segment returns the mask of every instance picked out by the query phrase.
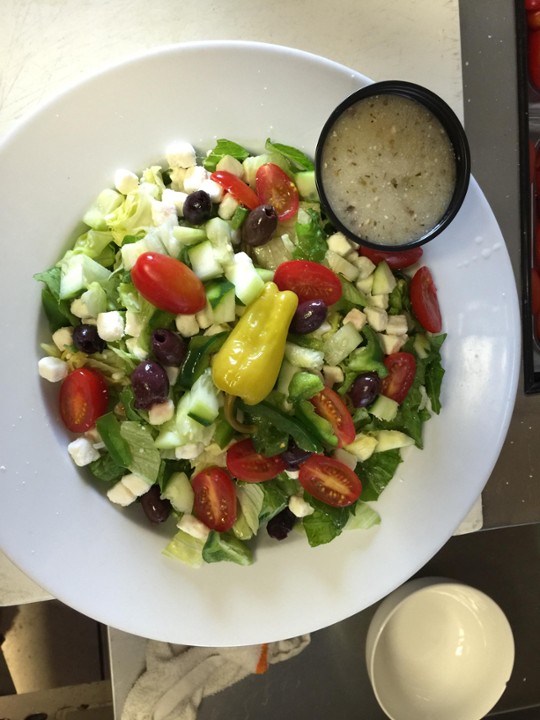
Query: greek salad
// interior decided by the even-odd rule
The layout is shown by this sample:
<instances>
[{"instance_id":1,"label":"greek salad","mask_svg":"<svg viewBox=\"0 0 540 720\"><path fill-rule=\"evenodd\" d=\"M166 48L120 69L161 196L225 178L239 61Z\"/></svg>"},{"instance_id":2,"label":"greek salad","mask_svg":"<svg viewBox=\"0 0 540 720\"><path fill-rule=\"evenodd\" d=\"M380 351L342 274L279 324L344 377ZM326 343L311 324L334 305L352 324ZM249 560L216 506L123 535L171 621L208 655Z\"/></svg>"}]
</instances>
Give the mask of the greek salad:
<instances>
[{"instance_id":1,"label":"greek salad","mask_svg":"<svg viewBox=\"0 0 540 720\"><path fill-rule=\"evenodd\" d=\"M374 503L397 471L406 447L423 448L423 424L439 411L443 370L440 351L444 338L436 288L420 248L388 253L357 246L331 227L319 202L312 161L300 150L268 139L262 154L255 154L232 140L219 139L212 150L200 155L190 143L179 140L166 149L166 164L149 167L139 174L120 168L112 186L103 190L83 217L85 230L54 266L35 276L42 284L42 304L52 335L39 362L40 377L58 384L59 414L72 439L66 447L75 465L86 468L113 504L145 514L151 523L169 522L172 534L163 552L192 566L224 560L246 565L252 563L256 537L263 533L278 541L300 531L312 547L329 542L346 530L371 527L381 521Z\"/></svg>"}]
</instances>

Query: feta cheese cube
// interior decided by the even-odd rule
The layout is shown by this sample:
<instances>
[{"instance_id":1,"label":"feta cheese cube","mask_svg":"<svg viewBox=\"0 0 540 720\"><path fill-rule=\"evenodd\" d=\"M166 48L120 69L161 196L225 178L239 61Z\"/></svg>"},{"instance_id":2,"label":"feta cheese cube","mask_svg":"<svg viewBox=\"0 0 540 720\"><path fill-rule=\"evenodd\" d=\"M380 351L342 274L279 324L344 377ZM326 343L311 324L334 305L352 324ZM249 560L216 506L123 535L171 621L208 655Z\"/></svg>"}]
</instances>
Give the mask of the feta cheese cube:
<instances>
[{"instance_id":1,"label":"feta cheese cube","mask_svg":"<svg viewBox=\"0 0 540 720\"><path fill-rule=\"evenodd\" d=\"M221 186L210 178L207 178L201 182L200 189L207 193L213 203L218 203L222 200L224 193L222 186Z\"/></svg>"},{"instance_id":2,"label":"feta cheese cube","mask_svg":"<svg viewBox=\"0 0 540 720\"><path fill-rule=\"evenodd\" d=\"M137 189L139 182L139 180L136 174L126 169L118 168L114 175L114 185L117 190L124 195Z\"/></svg>"},{"instance_id":3,"label":"feta cheese cube","mask_svg":"<svg viewBox=\"0 0 540 720\"><path fill-rule=\"evenodd\" d=\"M229 329L227 325L223 323L224 324L216 324L212 323L204 332L203 335L208 336L214 335L228 330Z\"/></svg>"},{"instance_id":4,"label":"feta cheese cube","mask_svg":"<svg viewBox=\"0 0 540 720\"><path fill-rule=\"evenodd\" d=\"M314 512L314 508L302 497L297 495L291 495L288 502L288 507L292 514L298 518L302 518L312 514Z\"/></svg>"},{"instance_id":5,"label":"feta cheese cube","mask_svg":"<svg viewBox=\"0 0 540 720\"><path fill-rule=\"evenodd\" d=\"M183 141L175 141L167 146L165 153L168 164L170 168L189 168L196 165L196 152L193 146L189 142Z\"/></svg>"},{"instance_id":6,"label":"feta cheese cube","mask_svg":"<svg viewBox=\"0 0 540 720\"><path fill-rule=\"evenodd\" d=\"M176 316L175 323L177 329L180 334L185 337L190 337L197 334L200 330L195 313L191 315L184 314L180 314Z\"/></svg>"},{"instance_id":7,"label":"feta cheese cube","mask_svg":"<svg viewBox=\"0 0 540 720\"><path fill-rule=\"evenodd\" d=\"M393 335L380 332L378 336L384 353L388 355L399 351L407 341L408 337L407 335Z\"/></svg>"},{"instance_id":8,"label":"feta cheese cube","mask_svg":"<svg viewBox=\"0 0 540 720\"><path fill-rule=\"evenodd\" d=\"M174 416L174 403L169 398L163 402L153 404L148 411L148 420L150 425L160 425L169 420Z\"/></svg>"},{"instance_id":9,"label":"feta cheese cube","mask_svg":"<svg viewBox=\"0 0 540 720\"><path fill-rule=\"evenodd\" d=\"M224 155L218 162L216 165L216 170L223 170L235 175L240 178L243 178L244 174L244 168L241 162L232 156L228 155Z\"/></svg>"},{"instance_id":10,"label":"feta cheese cube","mask_svg":"<svg viewBox=\"0 0 540 720\"><path fill-rule=\"evenodd\" d=\"M361 292L365 294L370 294L373 286L374 278L372 273L365 278L360 278L356 281L355 285L357 289Z\"/></svg>"},{"instance_id":11,"label":"feta cheese cube","mask_svg":"<svg viewBox=\"0 0 540 720\"><path fill-rule=\"evenodd\" d=\"M197 539L206 540L209 534L210 529L196 517L190 514L184 514L177 524L177 528Z\"/></svg>"},{"instance_id":12,"label":"feta cheese cube","mask_svg":"<svg viewBox=\"0 0 540 720\"><path fill-rule=\"evenodd\" d=\"M374 271L376 266L370 259L362 255L358 255L351 256L349 259L357 268L359 272L358 279L363 280L369 277Z\"/></svg>"},{"instance_id":13,"label":"feta cheese cube","mask_svg":"<svg viewBox=\"0 0 540 720\"><path fill-rule=\"evenodd\" d=\"M388 320L388 316L386 310L376 307L370 307L372 306L364 308L364 312L367 318L368 323L375 331L379 332L383 332L386 328Z\"/></svg>"},{"instance_id":14,"label":"feta cheese cube","mask_svg":"<svg viewBox=\"0 0 540 720\"><path fill-rule=\"evenodd\" d=\"M140 315L128 309L125 314L125 334L135 338L139 337L144 323L141 322Z\"/></svg>"},{"instance_id":15,"label":"feta cheese cube","mask_svg":"<svg viewBox=\"0 0 540 720\"><path fill-rule=\"evenodd\" d=\"M195 315L199 328L205 329L211 326L213 322L213 313L211 305L208 302L206 308L200 311Z\"/></svg>"},{"instance_id":16,"label":"feta cheese cube","mask_svg":"<svg viewBox=\"0 0 540 720\"><path fill-rule=\"evenodd\" d=\"M100 454L87 437L79 437L67 445L68 452L75 464L80 467L85 466L99 458Z\"/></svg>"},{"instance_id":17,"label":"feta cheese cube","mask_svg":"<svg viewBox=\"0 0 540 720\"><path fill-rule=\"evenodd\" d=\"M66 362L58 358L51 356L41 358L38 362L38 370L39 374L42 378L51 382L58 382L64 379L68 373L68 367Z\"/></svg>"},{"instance_id":18,"label":"feta cheese cube","mask_svg":"<svg viewBox=\"0 0 540 720\"><path fill-rule=\"evenodd\" d=\"M348 258L352 263L354 257L357 253L356 245L355 247L342 232L336 232L327 238L328 248L343 257L350 255L352 256Z\"/></svg>"},{"instance_id":19,"label":"feta cheese cube","mask_svg":"<svg viewBox=\"0 0 540 720\"><path fill-rule=\"evenodd\" d=\"M343 382L344 378L344 374L342 369L338 366L323 365L322 372L324 378L324 382L326 386L331 388L334 384L338 383Z\"/></svg>"},{"instance_id":20,"label":"feta cheese cube","mask_svg":"<svg viewBox=\"0 0 540 720\"><path fill-rule=\"evenodd\" d=\"M124 487L130 491L135 497L139 497L147 492L151 486L145 479L134 473L130 473L123 476L120 481Z\"/></svg>"},{"instance_id":21,"label":"feta cheese cube","mask_svg":"<svg viewBox=\"0 0 540 720\"><path fill-rule=\"evenodd\" d=\"M184 176L183 188L186 193L191 193L200 189L203 182L208 179L208 174L204 167L200 166L189 167Z\"/></svg>"},{"instance_id":22,"label":"feta cheese cube","mask_svg":"<svg viewBox=\"0 0 540 720\"><path fill-rule=\"evenodd\" d=\"M99 313L97 319L97 330L99 337L107 342L113 342L121 339L124 334L124 316L118 311L108 311L103 313Z\"/></svg>"},{"instance_id":23,"label":"feta cheese cube","mask_svg":"<svg viewBox=\"0 0 540 720\"><path fill-rule=\"evenodd\" d=\"M197 457L204 451L204 444L199 442L200 443L192 443L184 445L175 449L175 457L178 459L193 459Z\"/></svg>"},{"instance_id":24,"label":"feta cheese cube","mask_svg":"<svg viewBox=\"0 0 540 720\"><path fill-rule=\"evenodd\" d=\"M367 321L366 314L357 308L353 308L347 313L343 319L343 325L350 323L359 331L363 328Z\"/></svg>"},{"instance_id":25,"label":"feta cheese cube","mask_svg":"<svg viewBox=\"0 0 540 720\"><path fill-rule=\"evenodd\" d=\"M183 216L183 208L185 200L187 197L187 193L182 191L174 190L170 188L166 188L162 194L162 202L166 205L170 207L174 207L178 216L181 217Z\"/></svg>"},{"instance_id":26,"label":"feta cheese cube","mask_svg":"<svg viewBox=\"0 0 540 720\"><path fill-rule=\"evenodd\" d=\"M229 193L225 193L219 205L218 212L218 216L225 220L231 219L239 205L235 198Z\"/></svg>"},{"instance_id":27,"label":"feta cheese cube","mask_svg":"<svg viewBox=\"0 0 540 720\"><path fill-rule=\"evenodd\" d=\"M183 191L184 187L184 181L185 175L187 171L185 168L173 168L170 173L171 184L170 188L175 191Z\"/></svg>"},{"instance_id":28,"label":"feta cheese cube","mask_svg":"<svg viewBox=\"0 0 540 720\"><path fill-rule=\"evenodd\" d=\"M389 303L389 295L384 293L385 294L377 294L369 296L369 305L373 307L377 307L387 310Z\"/></svg>"},{"instance_id":29,"label":"feta cheese cube","mask_svg":"<svg viewBox=\"0 0 540 720\"><path fill-rule=\"evenodd\" d=\"M120 480L107 491L107 496L110 501L123 507L125 507L133 503L136 499L136 497Z\"/></svg>"},{"instance_id":30,"label":"feta cheese cube","mask_svg":"<svg viewBox=\"0 0 540 720\"><path fill-rule=\"evenodd\" d=\"M81 319L85 319L91 316L87 305L84 301L79 298L75 298L72 302L70 306L70 310L72 314Z\"/></svg>"},{"instance_id":31,"label":"feta cheese cube","mask_svg":"<svg viewBox=\"0 0 540 720\"><path fill-rule=\"evenodd\" d=\"M145 360L148 356L148 352L143 348L139 345L139 339L135 337L131 337L126 340L126 347L129 352L137 359L141 361Z\"/></svg>"},{"instance_id":32,"label":"feta cheese cube","mask_svg":"<svg viewBox=\"0 0 540 720\"><path fill-rule=\"evenodd\" d=\"M73 345L73 327L63 327L56 330L52 335L53 342L60 351L63 351L67 348Z\"/></svg>"},{"instance_id":33,"label":"feta cheese cube","mask_svg":"<svg viewBox=\"0 0 540 720\"><path fill-rule=\"evenodd\" d=\"M389 315L386 329L386 333L396 335L406 335L408 331L408 324L406 315L402 314L397 315Z\"/></svg>"},{"instance_id":34,"label":"feta cheese cube","mask_svg":"<svg viewBox=\"0 0 540 720\"><path fill-rule=\"evenodd\" d=\"M178 367L172 366L164 366L170 385L173 386L177 381L180 370Z\"/></svg>"},{"instance_id":35,"label":"feta cheese cube","mask_svg":"<svg viewBox=\"0 0 540 720\"><path fill-rule=\"evenodd\" d=\"M155 226L160 226L166 223L174 224L174 225L178 224L178 218L176 209L174 205L168 205L162 201L152 200L151 210L152 216L152 221Z\"/></svg>"}]
</instances>

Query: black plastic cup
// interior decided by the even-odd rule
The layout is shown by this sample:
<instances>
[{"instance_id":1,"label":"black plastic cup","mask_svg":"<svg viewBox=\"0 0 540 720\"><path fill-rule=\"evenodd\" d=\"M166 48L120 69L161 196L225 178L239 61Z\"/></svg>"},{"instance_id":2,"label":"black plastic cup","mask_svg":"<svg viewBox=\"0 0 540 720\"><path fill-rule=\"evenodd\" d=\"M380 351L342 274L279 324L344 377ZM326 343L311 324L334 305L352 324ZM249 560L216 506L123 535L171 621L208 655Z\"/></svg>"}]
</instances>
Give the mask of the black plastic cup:
<instances>
[{"instance_id":1,"label":"black plastic cup","mask_svg":"<svg viewBox=\"0 0 540 720\"><path fill-rule=\"evenodd\" d=\"M334 227L356 243L375 249L396 251L409 249L426 243L441 233L453 220L462 206L469 185L470 175L470 152L466 133L460 121L446 102L439 96L427 88L410 82L390 80L371 84L355 92L339 104L329 117L323 127L316 147L315 160L316 182L321 204ZM328 136L340 116L352 106L368 98L382 95L396 95L419 103L432 113L445 130L453 148L456 168L456 175L454 189L451 199L445 211L436 223L419 237L394 244L385 244L371 241L353 233L336 214L327 197L322 176L322 160L323 150Z\"/></svg>"}]
</instances>

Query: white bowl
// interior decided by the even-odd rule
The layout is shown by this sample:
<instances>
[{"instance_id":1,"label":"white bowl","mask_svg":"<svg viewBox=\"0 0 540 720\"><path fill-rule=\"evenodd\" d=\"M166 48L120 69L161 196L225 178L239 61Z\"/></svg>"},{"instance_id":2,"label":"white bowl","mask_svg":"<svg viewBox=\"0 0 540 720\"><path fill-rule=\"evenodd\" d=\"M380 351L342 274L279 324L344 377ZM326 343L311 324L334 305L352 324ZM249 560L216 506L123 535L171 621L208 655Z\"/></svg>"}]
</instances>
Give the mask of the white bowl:
<instances>
[{"instance_id":1,"label":"white bowl","mask_svg":"<svg viewBox=\"0 0 540 720\"><path fill-rule=\"evenodd\" d=\"M412 448L376 505L383 522L370 530L345 532L331 544L312 549L299 533L280 544L265 538L257 547L255 564L247 568L221 562L195 570L161 554L169 538L166 528L155 530L114 505L73 464L65 449L70 439L58 419L56 388L46 387L38 375L39 342L50 340L40 311L40 286L31 276L56 262L97 193L111 183L117 167L139 171L159 160L170 141L188 139L202 152L214 146L216 137L226 137L260 152L267 137L302 148L312 155L324 121L342 99L370 81L357 71L294 49L254 43L205 42L160 49L88 79L45 105L0 145L2 216L2 261L0 265L1 333L0 376L4 381L0 416L3 433L0 448L0 547L17 566L62 602L95 619L130 633L181 644L216 646L253 644L295 636L323 628L372 605L414 575L447 541L480 494L497 460L512 414L520 366L520 318L515 281L505 243L487 202L473 178L461 212L447 229L426 246L425 257L437 283L447 339L443 346L442 412L427 423L423 451ZM43 180L34 189L31 171L38 157Z\"/></svg>"},{"instance_id":2,"label":"white bowl","mask_svg":"<svg viewBox=\"0 0 540 720\"><path fill-rule=\"evenodd\" d=\"M384 712L393 720L480 720L491 710L503 693L512 671L514 659L514 639L508 620L498 605L484 593L470 586L439 578L420 578L407 583L387 597L378 608L369 627L366 643L366 659L368 672L376 698Z\"/></svg>"}]
</instances>

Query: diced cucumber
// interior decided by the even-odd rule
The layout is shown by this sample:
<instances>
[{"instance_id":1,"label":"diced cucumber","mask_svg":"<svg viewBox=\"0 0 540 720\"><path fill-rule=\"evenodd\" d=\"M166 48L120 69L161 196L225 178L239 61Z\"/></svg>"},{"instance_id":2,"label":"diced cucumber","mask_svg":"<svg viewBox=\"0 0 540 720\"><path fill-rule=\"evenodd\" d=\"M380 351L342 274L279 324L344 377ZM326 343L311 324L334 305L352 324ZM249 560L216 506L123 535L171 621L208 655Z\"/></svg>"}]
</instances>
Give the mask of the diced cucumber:
<instances>
[{"instance_id":1,"label":"diced cucumber","mask_svg":"<svg viewBox=\"0 0 540 720\"><path fill-rule=\"evenodd\" d=\"M388 294L395 288L397 281L386 261L381 261L374 270L373 275L373 283L371 291L373 295Z\"/></svg>"},{"instance_id":2,"label":"diced cucumber","mask_svg":"<svg viewBox=\"0 0 540 720\"><path fill-rule=\"evenodd\" d=\"M70 298L75 296L94 282L101 284L105 284L112 272L85 254L81 253L67 255L61 262L60 297L62 299Z\"/></svg>"},{"instance_id":3,"label":"diced cucumber","mask_svg":"<svg viewBox=\"0 0 540 720\"><path fill-rule=\"evenodd\" d=\"M325 258L330 268L336 273L341 275L351 282L353 282L359 277L359 271L357 267L337 253L331 250L327 250Z\"/></svg>"},{"instance_id":4,"label":"diced cucumber","mask_svg":"<svg viewBox=\"0 0 540 720\"><path fill-rule=\"evenodd\" d=\"M353 442L346 446L345 449L356 457L361 462L367 460L372 454L374 452L378 442L377 438L372 435L370 435L363 433L358 433Z\"/></svg>"},{"instance_id":5,"label":"diced cucumber","mask_svg":"<svg viewBox=\"0 0 540 720\"><path fill-rule=\"evenodd\" d=\"M311 170L312 171L303 171L299 172L294 175L294 181L298 190L300 197L305 200L312 202L317 202L319 198L315 180L315 172Z\"/></svg>"},{"instance_id":6,"label":"diced cucumber","mask_svg":"<svg viewBox=\"0 0 540 720\"><path fill-rule=\"evenodd\" d=\"M337 365L342 361L362 343L362 336L352 323L347 323L339 328L336 332L325 340L323 348L324 356L327 364L333 366Z\"/></svg>"},{"instance_id":7,"label":"diced cucumber","mask_svg":"<svg viewBox=\"0 0 540 720\"><path fill-rule=\"evenodd\" d=\"M250 257L245 252L239 252L234 255L233 262L226 266L224 276L234 285L236 295L246 306L254 300L260 295L264 287L264 282L257 272Z\"/></svg>"},{"instance_id":8,"label":"diced cucumber","mask_svg":"<svg viewBox=\"0 0 540 720\"><path fill-rule=\"evenodd\" d=\"M211 370L209 367L195 382L189 392L189 398L187 416L204 426L209 426L215 421L219 413L219 405L218 392L212 380Z\"/></svg>"},{"instance_id":9,"label":"diced cucumber","mask_svg":"<svg viewBox=\"0 0 540 720\"><path fill-rule=\"evenodd\" d=\"M414 445L414 439L400 431L394 430L379 430L372 433L377 440L375 452L383 452L389 450L402 448Z\"/></svg>"},{"instance_id":10,"label":"diced cucumber","mask_svg":"<svg viewBox=\"0 0 540 720\"><path fill-rule=\"evenodd\" d=\"M416 333L414 340L414 349L420 359L425 359L429 354L431 349L430 342L427 336L421 333Z\"/></svg>"},{"instance_id":11,"label":"diced cucumber","mask_svg":"<svg viewBox=\"0 0 540 720\"><path fill-rule=\"evenodd\" d=\"M255 268L257 273L265 283L273 281L274 275L274 270L269 269L265 268L261 268L257 267L258 268Z\"/></svg>"},{"instance_id":12,"label":"diced cucumber","mask_svg":"<svg viewBox=\"0 0 540 720\"><path fill-rule=\"evenodd\" d=\"M284 359L282 363L276 386L278 392L286 396L288 395L289 386L293 376L300 371L300 368L291 364L287 359Z\"/></svg>"},{"instance_id":13,"label":"diced cucumber","mask_svg":"<svg viewBox=\"0 0 540 720\"><path fill-rule=\"evenodd\" d=\"M287 341L285 348L285 357L291 365L301 368L316 370L320 370L324 363L324 357L323 352L309 348L303 347Z\"/></svg>"},{"instance_id":14,"label":"diced cucumber","mask_svg":"<svg viewBox=\"0 0 540 720\"><path fill-rule=\"evenodd\" d=\"M154 441L156 448L163 450L168 450L173 449L181 445L182 441L177 428L176 418L174 418L159 426L159 434Z\"/></svg>"},{"instance_id":15,"label":"diced cucumber","mask_svg":"<svg viewBox=\"0 0 540 720\"><path fill-rule=\"evenodd\" d=\"M207 239L206 233L203 228L194 228L180 225L172 227L172 232L175 238L183 245L195 245Z\"/></svg>"},{"instance_id":16,"label":"diced cucumber","mask_svg":"<svg viewBox=\"0 0 540 720\"><path fill-rule=\"evenodd\" d=\"M397 413L399 406L397 402L390 398L383 395L379 395L373 404L368 409L370 413L381 420L390 421L394 419Z\"/></svg>"},{"instance_id":17,"label":"diced cucumber","mask_svg":"<svg viewBox=\"0 0 540 720\"><path fill-rule=\"evenodd\" d=\"M220 276L223 272L222 267L215 255L213 246L211 242L207 240L190 247L188 251L188 255L193 272L203 281L205 281Z\"/></svg>"},{"instance_id":18,"label":"diced cucumber","mask_svg":"<svg viewBox=\"0 0 540 720\"><path fill-rule=\"evenodd\" d=\"M208 238L212 244L216 259L223 267L234 259L234 251L231 239L231 225L226 221L219 217L213 217L205 224L205 230Z\"/></svg>"},{"instance_id":19,"label":"diced cucumber","mask_svg":"<svg viewBox=\"0 0 540 720\"><path fill-rule=\"evenodd\" d=\"M179 529L174 536L163 550L163 554L169 557L180 560L186 564L195 567L201 567L203 564L203 549L205 544L205 540L197 538Z\"/></svg>"},{"instance_id":20,"label":"diced cucumber","mask_svg":"<svg viewBox=\"0 0 540 720\"><path fill-rule=\"evenodd\" d=\"M219 278L207 285L206 290L207 299L212 309L214 322L216 324L233 322L236 318L235 297L235 289L233 284L225 278Z\"/></svg>"},{"instance_id":21,"label":"diced cucumber","mask_svg":"<svg viewBox=\"0 0 540 720\"><path fill-rule=\"evenodd\" d=\"M193 507L194 493L191 483L187 475L183 472L175 472L170 477L164 490L161 495L161 497L170 501L172 506L177 512L186 513L191 513Z\"/></svg>"}]
</instances>

